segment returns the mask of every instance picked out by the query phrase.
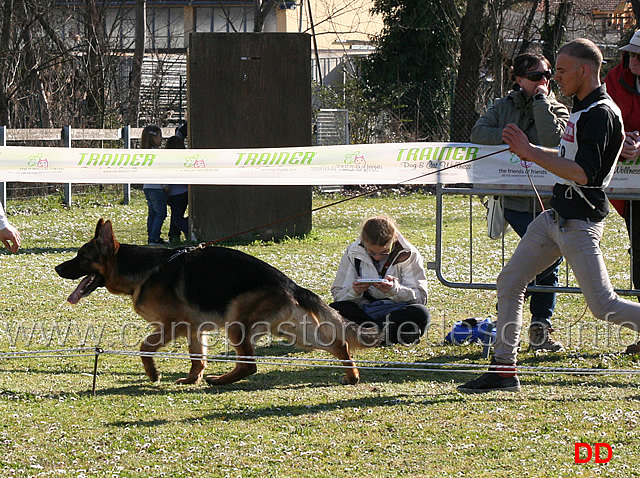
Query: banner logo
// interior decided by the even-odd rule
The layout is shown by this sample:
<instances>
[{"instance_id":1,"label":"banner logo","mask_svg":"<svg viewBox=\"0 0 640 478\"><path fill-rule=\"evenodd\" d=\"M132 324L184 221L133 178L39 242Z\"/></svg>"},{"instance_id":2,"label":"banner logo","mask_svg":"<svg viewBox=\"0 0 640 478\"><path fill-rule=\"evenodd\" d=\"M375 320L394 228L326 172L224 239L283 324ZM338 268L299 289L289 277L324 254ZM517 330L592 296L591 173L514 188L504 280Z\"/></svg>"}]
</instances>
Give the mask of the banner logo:
<instances>
[{"instance_id":1,"label":"banner logo","mask_svg":"<svg viewBox=\"0 0 640 478\"><path fill-rule=\"evenodd\" d=\"M194 154L196 155L186 157L184 163L184 167L189 168L206 168L206 166L204 158L200 158L199 154Z\"/></svg>"},{"instance_id":2,"label":"banner logo","mask_svg":"<svg viewBox=\"0 0 640 478\"><path fill-rule=\"evenodd\" d=\"M366 166L367 163L364 154L361 154L360 151L353 152L355 153L345 155L344 163L347 164L353 164L357 166Z\"/></svg>"},{"instance_id":3,"label":"banner logo","mask_svg":"<svg viewBox=\"0 0 640 478\"><path fill-rule=\"evenodd\" d=\"M43 158L43 156L40 152L39 154L33 155L29 157L27 164L31 167L37 167L43 169L47 169L49 165L48 164L48 160L47 158Z\"/></svg>"}]
</instances>

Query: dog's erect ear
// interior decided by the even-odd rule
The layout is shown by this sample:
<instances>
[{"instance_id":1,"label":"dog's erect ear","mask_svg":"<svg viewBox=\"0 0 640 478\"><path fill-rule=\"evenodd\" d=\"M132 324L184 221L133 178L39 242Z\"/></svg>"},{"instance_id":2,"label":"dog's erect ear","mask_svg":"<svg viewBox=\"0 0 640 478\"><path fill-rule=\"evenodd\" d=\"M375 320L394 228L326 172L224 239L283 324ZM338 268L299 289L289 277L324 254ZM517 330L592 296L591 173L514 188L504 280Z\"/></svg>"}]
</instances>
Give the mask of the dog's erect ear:
<instances>
[{"instance_id":1,"label":"dog's erect ear","mask_svg":"<svg viewBox=\"0 0 640 478\"><path fill-rule=\"evenodd\" d=\"M106 255L111 253L115 249L117 242L113 233L112 224L108 219L105 223L102 219L100 221L103 223L99 230L97 228L96 233L97 234L96 241L101 253Z\"/></svg>"},{"instance_id":2,"label":"dog's erect ear","mask_svg":"<svg viewBox=\"0 0 640 478\"><path fill-rule=\"evenodd\" d=\"M105 222L103 218L100 218L97 224L94 236L94 239L98 239L101 230Z\"/></svg>"}]
</instances>

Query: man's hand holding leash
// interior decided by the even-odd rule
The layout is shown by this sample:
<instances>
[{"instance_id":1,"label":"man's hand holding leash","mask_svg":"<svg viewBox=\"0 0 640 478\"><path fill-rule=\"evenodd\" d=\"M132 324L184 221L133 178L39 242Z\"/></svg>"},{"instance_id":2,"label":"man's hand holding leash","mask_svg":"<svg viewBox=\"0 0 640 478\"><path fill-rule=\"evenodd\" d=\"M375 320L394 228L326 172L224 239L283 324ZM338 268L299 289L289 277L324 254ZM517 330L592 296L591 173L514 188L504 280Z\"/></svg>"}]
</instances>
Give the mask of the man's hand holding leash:
<instances>
[{"instance_id":1,"label":"man's hand holding leash","mask_svg":"<svg viewBox=\"0 0 640 478\"><path fill-rule=\"evenodd\" d=\"M588 179L583 168L574 161L563 158L557 155L557 149L540 147L531 144L523 131L514 124L508 124L503 130L502 137L504 142L508 144L511 152L515 153L523 160L530 161L561 178L571 180L578 184L583 185L587 183Z\"/></svg>"}]
</instances>

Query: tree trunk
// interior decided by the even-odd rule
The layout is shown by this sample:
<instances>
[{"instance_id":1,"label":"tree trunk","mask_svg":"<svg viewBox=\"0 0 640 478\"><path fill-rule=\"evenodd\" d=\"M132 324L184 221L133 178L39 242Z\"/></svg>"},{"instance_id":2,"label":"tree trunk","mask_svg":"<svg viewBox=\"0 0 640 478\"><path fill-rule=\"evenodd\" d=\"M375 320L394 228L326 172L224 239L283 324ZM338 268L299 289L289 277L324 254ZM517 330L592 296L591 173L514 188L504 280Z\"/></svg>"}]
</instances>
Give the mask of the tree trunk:
<instances>
[{"instance_id":1,"label":"tree trunk","mask_svg":"<svg viewBox=\"0 0 640 478\"><path fill-rule=\"evenodd\" d=\"M460 63L456 81L452 115L451 141L465 142L469 140L470 132L479 115L476 108L479 85L479 73L484 45L486 38L486 30L483 26L485 17L486 0L470 0L460 24Z\"/></svg>"},{"instance_id":2,"label":"tree trunk","mask_svg":"<svg viewBox=\"0 0 640 478\"><path fill-rule=\"evenodd\" d=\"M634 14L636 27L637 29L640 25L640 0L631 0L632 9Z\"/></svg>"},{"instance_id":3,"label":"tree trunk","mask_svg":"<svg viewBox=\"0 0 640 478\"><path fill-rule=\"evenodd\" d=\"M572 0L562 0L557 9L553 23L548 23L551 16L549 0L545 0L545 23L542 28L541 34L541 38L543 45L543 55L554 65L556 59L557 51L563 42L565 37L567 20L573 4Z\"/></svg>"},{"instance_id":4,"label":"tree trunk","mask_svg":"<svg viewBox=\"0 0 640 478\"><path fill-rule=\"evenodd\" d=\"M539 4L539 0L533 0L530 9L529 14L525 22L522 32L522 39L521 46L518 51L518 55L527 51L531 43L531 30Z\"/></svg>"},{"instance_id":5,"label":"tree trunk","mask_svg":"<svg viewBox=\"0 0 640 478\"><path fill-rule=\"evenodd\" d=\"M490 36L490 48L491 70L493 74L493 86L492 91L494 97L502 97L504 92L503 69L504 69L503 58L503 54L500 33L502 29L503 11L501 2L490 2L488 5L488 21L486 22Z\"/></svg>"},{"instance_id":6,"label":"tree trunk","mask_svg":"<svg viewBox=\"0 0 640 478\"><path fill-rule=\"evenodd\" d=\"M274 5L274 0L254 0L254 25L253 32L256 33L262 32L264 28L264 22L267 16L271 9Z\"/></svg>"},{"instance_id":7,"label":"tree trunk","mask_svg":"<svg viewBox=\"0 0 640 478\"><path fill-rule=\"evenodd\" d=\"M6 60L10 56L8 55L12 23L13 0L5 0L2 15L2 22L0 34L0 58L6 59L0 65L0 122L2 125L9 126L9 120L8 101L6 87L6 70L8 66Z\"/></svg>"},{"instance_id":8,"label":"tree trunk","mask_svg":"<svg viewBox=\"0 0 640 478\"><path fill-rule=\"evenodd\" d=\"M129 100L128 123L133 126L138 127L138 120L140 104L140 94L142 75L142 66L145 52L146 34L146 0L137 0L135 8L136 25L135 26L135 49L130 77L129 94Z\"/></svg>"},{"instance_id":9,"label":"tree trunk","mask_svg":"<svg viewBox=\"0 0 640 478\"><path fill-rule=\"evenodd\" d=\"M104 63L106 53L103 24L104 18L99 10L97 0L87 0L86 7L85 29L87 41L87 84L87 93L86 98L88 122L87 126L91 128L100 128L104 126L106 105L105 88L105 77L106 73Z\"/></svg>"},{"instance_id":10,"label":"tree trunk","mask_svg":"<svg viewBox=\"0 0 640 478\"><path fill-rule=\"evenodd\" d=\"M33 114L37 116L36 122L42 128L51 128L53 123L51 115L47 96L39 70L37 57L32 47L34 43L30 28L26 28L24 34L25 41L24 46L24 51L26 66L29 72L33 90L36 94L38 104L33 109ZM25 18L31 18L31 16L26 3L23 4Z\"/></svg>"}]
</instances>

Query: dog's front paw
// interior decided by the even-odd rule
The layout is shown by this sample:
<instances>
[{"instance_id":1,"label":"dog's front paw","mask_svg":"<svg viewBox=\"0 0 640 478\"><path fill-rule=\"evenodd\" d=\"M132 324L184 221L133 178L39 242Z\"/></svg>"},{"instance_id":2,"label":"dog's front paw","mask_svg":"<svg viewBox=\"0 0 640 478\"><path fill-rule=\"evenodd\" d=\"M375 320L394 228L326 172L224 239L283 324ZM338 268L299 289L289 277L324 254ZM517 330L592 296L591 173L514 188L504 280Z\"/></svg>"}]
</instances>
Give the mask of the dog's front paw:
<instances>
[{"instance_id":1,"label":"dog's front paw","mask_svg":"<svg viewBox=\"0 0 640 478\"><path fill-rule=\"evenodd\" d=\"M200 378L195 378L187 376L187 377L176 380L174 383L180 385L194 384L198 384L200 382Z\"/></svg>"}]
</instances>

